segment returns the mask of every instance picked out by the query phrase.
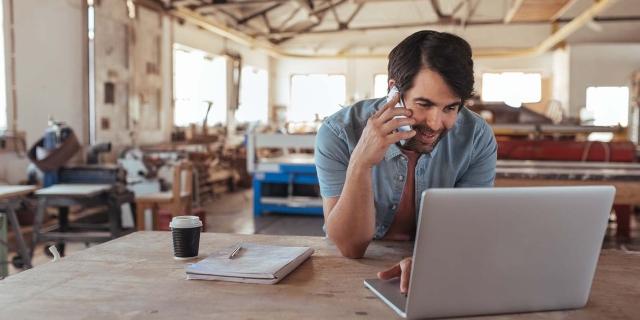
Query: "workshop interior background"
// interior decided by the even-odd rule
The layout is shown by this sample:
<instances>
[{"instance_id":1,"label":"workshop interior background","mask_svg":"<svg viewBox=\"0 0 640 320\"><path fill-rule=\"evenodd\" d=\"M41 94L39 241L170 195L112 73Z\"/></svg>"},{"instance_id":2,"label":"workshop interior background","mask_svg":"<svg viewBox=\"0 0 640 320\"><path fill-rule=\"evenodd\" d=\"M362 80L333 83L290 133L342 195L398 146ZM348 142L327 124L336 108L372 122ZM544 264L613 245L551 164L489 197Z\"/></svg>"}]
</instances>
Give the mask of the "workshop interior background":
<instances>
[{"instance_id":1,"label":"workshop interior background","mask_svg":"<svg viewBox=\"0 0 640 320\"><path fill-rule=\"evenodd\" d=\"M196 214L205 222L205 232L323 236L322 204L313 158L314 137L324 118L356 101L384 97L387 93L387 53L400 41L417 30L430 29L458 34L470 42L474 53L476 92L468 107L490 122L498 142L497 186L614 184L618 192L603 247L639 250L637 210L640 199L640 148L640 0L494 0L46 0L1 0L0 67L0 186L32 185L43 189L57 184L108 185L98 201L74 202L70 205L45 205L37 194L29 193L14 204L19 227L0 215L0 278L25 269L17 234L22 234L26 247L33 247L33 266L50 261L48 247L55 244L64 256L137 230L167 230L172 215ZM40 231L33 227L39 209L43 212ZM47 234L32 245L34 232Z\"/></svg>"}]
</instances>

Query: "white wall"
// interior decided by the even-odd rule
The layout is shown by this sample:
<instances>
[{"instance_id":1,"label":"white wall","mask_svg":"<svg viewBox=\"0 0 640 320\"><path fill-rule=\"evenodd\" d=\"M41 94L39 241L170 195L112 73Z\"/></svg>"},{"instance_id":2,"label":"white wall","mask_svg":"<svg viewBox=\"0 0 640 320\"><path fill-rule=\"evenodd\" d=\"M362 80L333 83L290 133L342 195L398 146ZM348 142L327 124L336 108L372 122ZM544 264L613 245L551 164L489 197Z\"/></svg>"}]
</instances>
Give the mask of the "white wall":
<instances>
[{"instance_id":1,"label":"white wall","mask_svg":"<svg viewBox=\"0 0 640 320\"><path fill-rule=\"evenodd\" d=\"M374 74L387 74L387 59L377 59L329 59L323 60L311 59L280 59L274 62L275 73L274 78L275 85L273 89L274 104L289 106L290 100L290 80L292 75L297 74L316 73L345 74L347 81L346 96L349 104L361 99L372 98L374 85ZM476 82L475 87L477 92L481 92L481 77L483 72L521 71L542 73L543 77L552 77L553 63L551 52L540 56L521 58L480 58L474 59L474 67Z\"/></svg>"},{"instance_id":2,"label":"white wall","mask_svg":"<svg viewBox=\"0 0 640 320\"><path fill-rule=\"evenodd\" d=\"M263 51L246 47L225 39L219 36L190 24L187 23L181 24L174 21L173 26L173 36L174 42L185 45L192 48L201 50L209 53L218 55L223 54L225 50L234 51L242 55L244 65L249 65L267 70L269 69L269 57Z\"/></svg>"},{"instance_id":3,"label":"white wall","mask_svg":"<svg viewBox=\"0 0 640 320\"><path fill-rule=\"evenodd\" d=\"M85 140L85 114L83 106L83 54L82 50L83 28L82 0L21 0L13 2L14 28L15 42L16 114L9 116L16 117L17 130L26 132L26 140L28 147L42 136L47 124L48 117L51 116L58 120L67 122L75 131L81 141ZM11 154L0 154L0 179L14 183L26 178L25 170L29 162L26 158L19 158ZM10 11L9 7L5 5L5 11ZM5 21L5 27L9 26L9 21ZM9 128L13 120L9 118Z\"/></svg>"},{"instance_id":4,"label":"white wall","mask_svg":"<svg viewBox=\"0 0 640 320\"><path fill-rule=\"evenodd\" d=\"M13 1L15 42L15 57L16 61L15 72L17 92L17 129L27 133L27 145L34 142L43 134L49 116L53 116L56 120L65 121L75 130L80 140L84 140L85 127L83 101L83 63L82 41L84 34L82 24L83 19L81 0L72 1L68 0L23 0Z\"/></svg>"},{"instance_id":5,"label":"white wall","mask_svg":"<svg viewBox=\"0 0 640 320\"><path fill-rule=\"evenodd\" d=\"M565 114L571 114L569 109L570 103L569 89L570 83L570 50L567 46L567 48L555 50L552 55L553 70L552 83L552 98L558 101L564 109Z\"/></svg>"},{"instance_id":6,"label":"white wall","mask_svg":"<svg viewBox=\"0 0 640 320\"><path fill-rule=\"evenodd\" d=\"M274 62L274 69L273 104L288 106L290 105L290 86L291 76L297 74L341 74L346 76L346 89L347 105L359 100L373 97L374 81L375 74L387 74L387 59L293 59L279 59Z\"/></svg>"},{"instance_id":7,"label":"white wall","mask_svg":"<svg viewBox=\"0 0 640 320\"><path fill-rule=\"evenodd\" d=\"M586 89L590 86L630 86L632 72L640 69L640 44L633 44L586 44L574 45L570 47L570 58L569 101L571 114L575 116L579 115L579 109L586 106Z\"/></svg>"}]
</instances>

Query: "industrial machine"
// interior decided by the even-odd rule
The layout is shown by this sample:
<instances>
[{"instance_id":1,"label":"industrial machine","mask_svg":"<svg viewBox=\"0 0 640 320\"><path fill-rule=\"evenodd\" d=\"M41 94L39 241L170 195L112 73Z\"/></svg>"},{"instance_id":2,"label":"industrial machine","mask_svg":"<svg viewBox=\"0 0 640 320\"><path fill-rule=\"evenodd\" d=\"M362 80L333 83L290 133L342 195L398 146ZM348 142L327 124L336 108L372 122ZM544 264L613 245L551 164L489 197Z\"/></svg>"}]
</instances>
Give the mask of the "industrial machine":
<instances>
[{"instance_id":1,"label":"industrial machine","mask_svg":"<svg viewBox=\"0 0 640 320\"><path fill-rule=\"evenodd\" d=\"M323 215L322 200L319 194L319 184L312 151L315 143L315 135L303 135L269 134L254 133L247 136L247 171L253 174L254 206L254 215L259 216L266 212L289 213L295 214L318 215ZM298 152L302 150L308 151L306 153Z\"/></svg>"}]
</instances>

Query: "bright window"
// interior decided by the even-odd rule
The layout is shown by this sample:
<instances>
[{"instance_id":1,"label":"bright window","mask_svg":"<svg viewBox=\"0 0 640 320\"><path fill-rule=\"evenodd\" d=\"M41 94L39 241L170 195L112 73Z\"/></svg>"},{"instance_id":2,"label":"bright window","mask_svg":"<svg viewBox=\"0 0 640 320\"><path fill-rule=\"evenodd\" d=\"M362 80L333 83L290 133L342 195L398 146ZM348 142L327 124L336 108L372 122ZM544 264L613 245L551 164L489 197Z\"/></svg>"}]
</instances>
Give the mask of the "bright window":
<instances>
[{"instance_id":1,"label":"bright window","mask_svg":"<svg viewBox=\"0 0 640 320\"><path fill-rule=\"evenodd\" d=\"M263 123L268 123L268 74L266 70L260 69L250 66L246 66L242 68L240 90L240 96L239 107L236 113L236 118L238 122L252 122L259 121Z\"/></svg>"},{"instance_id":2,"label":"bright window","mask_svg":"<svg viewBox=\"0 0 640 320\"><path fill-rule=\"evenodd\" d=\"M609 126L620 125L626 127L628 123L629 101L629 87L588 87L586 91L586 109L588 114L592 117L594 125Z\"/></svg>"},{"instance_id":3,"label":"bright window","mask_svg":"<svg viewBox=\"0 0 640 320\"><path fill-rule=\"evenodd\" d=\"M503 102L508 105L514 107L519 107L524 103L538 103L541 99L541 74L537 73L507 72L501 73L484 73L482 76L482 100L486 102Z\"/></svg>"},{"instance_id":4,"label":"bright window","mask_svg":"<svg viewBox=\"0 0 640 320\"><path fill-rule=\"evenodd\" d=\"M287 114L288 121L298 122L299 121L314 121L317 117L321 119L338 111L346 100L346 80L344 75L312 74L306 75L293 75L291 83L291 104Z\"/></svg>"},{"instance_id":5,"label":"bright window","mask_svg":"<svg viewBox=\"0 0 640 320\"><path fill-rule=\"evenodd\" d=\"M198 124L203 123L210 101L212 106L206 122L210 125L226 123L227 109L226 59L222 57L213 57L205 52L185 47L181 45L174 45L174 95L175 99L174 122L175 126L187 126L193 123Z\"/></svg>"},{"instance_id":6,"label":"bright window","mask_svg":"<svg viewBox=\"0 0 640 320\"><path fill-rule=\"evenodd\" d=\"M7 128L7 111L6 86L5 59L4 36L4 23L3 19L4 15L4 10L3 6L4 2L3 0L0 4L0 130L3 130Z\"/></svg>"},{"instance_id":7,"label":"bright window","mask_svg":"<svg viewBox=\"0 0 640 320\"><path fill-rule=\"evenodd\" d=\"M386 74L376 74L374 77L374 97L377 98L384 97L387 95L388 83L388 75Z\"/></svg>"}]
</instances>

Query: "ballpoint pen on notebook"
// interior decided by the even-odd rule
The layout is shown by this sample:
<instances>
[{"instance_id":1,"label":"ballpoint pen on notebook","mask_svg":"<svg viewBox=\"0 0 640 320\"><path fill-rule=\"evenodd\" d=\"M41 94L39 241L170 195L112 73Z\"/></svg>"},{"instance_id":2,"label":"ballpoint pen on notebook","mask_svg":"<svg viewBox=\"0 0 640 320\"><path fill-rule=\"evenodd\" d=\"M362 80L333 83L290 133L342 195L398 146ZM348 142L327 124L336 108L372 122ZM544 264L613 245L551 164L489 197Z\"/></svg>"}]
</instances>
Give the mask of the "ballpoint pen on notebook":
<instances>
[{"instance_id":1,"label":"ballpoint pen on notebook","mask_svg":"<svg viewBox=\"0 0 640 320\"><path fill-rule=\"evenodd\" d=\"M234 250L228 257L228 259L231 259L235 257L239 252L242 248L242 245L240 244L238 244L236 248Z\"/></svg>"}]
</instances>

